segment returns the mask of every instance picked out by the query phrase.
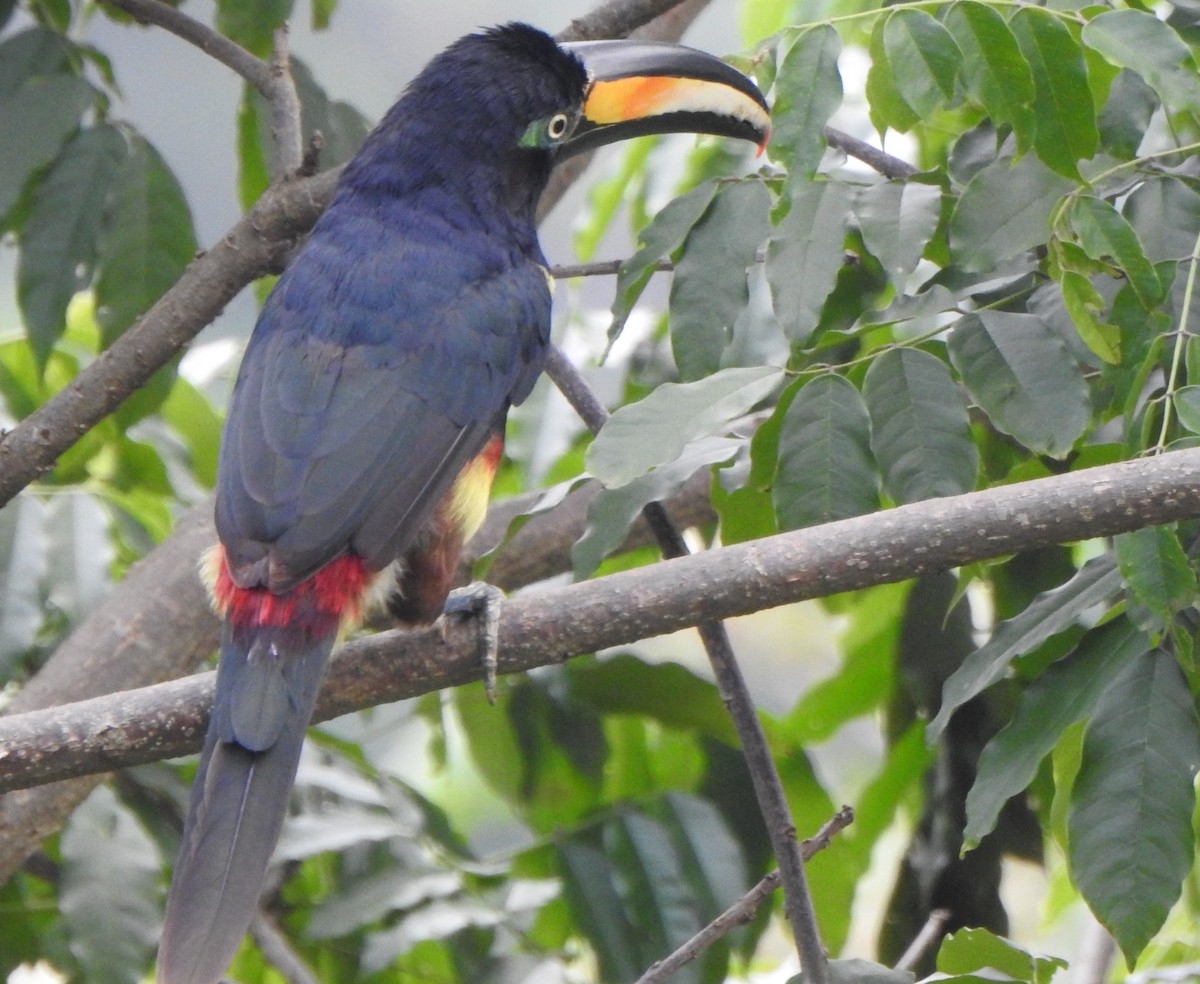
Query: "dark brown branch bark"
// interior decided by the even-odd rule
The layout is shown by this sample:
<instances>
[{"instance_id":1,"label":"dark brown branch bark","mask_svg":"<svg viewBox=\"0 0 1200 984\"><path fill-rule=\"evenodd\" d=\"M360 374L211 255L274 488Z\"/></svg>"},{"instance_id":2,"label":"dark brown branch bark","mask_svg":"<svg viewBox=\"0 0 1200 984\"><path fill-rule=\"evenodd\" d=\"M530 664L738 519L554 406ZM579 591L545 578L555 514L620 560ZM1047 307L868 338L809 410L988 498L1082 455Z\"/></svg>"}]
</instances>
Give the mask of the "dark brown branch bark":
<instances>
[{"instance_id":1,"label":"dark brown branch bark","mask_svg":"<svg viewBox=\"0 0 1200 984\"><path fill-rule=\"evenodd\" d=\"M784 885L784 904L806 978L812 984L825 984L828 975L826 959L802 857L782 781L767 742L766 737L724 624L709 618L697 626L720 693L733 722ZM594 434L599 431L609 416L573 365L558 350L553 348L545 370ZM652 530L665 558L683 558L689 553L685 542L661 503L656 502L646 505L642 515Z\"/></svg>"},{"instance_id":2,"label":"dark brown branch bark","mask_svg":"<svg viewBox=\"0 0 1200 984\"><path fill-rule=\"evenodd\" d=\"M1114 534L1146 526L1200 516L1200 448L922 503L732 546L512 599L502 608L500 671L522 672L563 658L793 602L896 581L1048 545ZM0 786L7 789L91 770L100 771L197 750L204 727L211 673L65 708L0 718ZM442 639L437 629L420 632L392 631L354 640L343 647L320 698L316 720L480 679L474 631L468 625Z\"/></svg>"}]
</instances>

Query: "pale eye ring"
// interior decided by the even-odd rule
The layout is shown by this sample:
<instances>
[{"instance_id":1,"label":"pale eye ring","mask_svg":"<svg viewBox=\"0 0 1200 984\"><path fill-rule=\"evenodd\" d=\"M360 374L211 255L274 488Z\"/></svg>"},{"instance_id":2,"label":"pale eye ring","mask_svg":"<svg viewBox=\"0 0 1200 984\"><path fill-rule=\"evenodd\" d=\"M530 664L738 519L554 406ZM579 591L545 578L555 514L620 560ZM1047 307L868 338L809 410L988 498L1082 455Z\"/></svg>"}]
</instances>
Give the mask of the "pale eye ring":
<instances>
[{"instance_id":1,"label":"pale eye ring","mask_svg":"<svg viewBox=\"0 0 1200 984\"><path fill-rule=\"evenodd\" d=\"M559 140L565 137L569 129L570 121L570 117L565 113L557 113L548 120L546 132L550 139L555 140Z\"/></svg>"}]
</instances>

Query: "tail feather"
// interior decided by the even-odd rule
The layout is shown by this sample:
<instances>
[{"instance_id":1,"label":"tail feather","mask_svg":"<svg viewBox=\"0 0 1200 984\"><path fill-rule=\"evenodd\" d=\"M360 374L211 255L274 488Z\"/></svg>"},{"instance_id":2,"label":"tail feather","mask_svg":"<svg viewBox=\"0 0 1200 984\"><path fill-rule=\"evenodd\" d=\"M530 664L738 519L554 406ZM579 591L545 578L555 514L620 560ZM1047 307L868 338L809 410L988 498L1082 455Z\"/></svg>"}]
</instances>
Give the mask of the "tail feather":
<instances>
[{"instance_id":1,"label":"tail feather","mask_svg":"<svg viewBox=\"0 0 1200 984\"><path fill-rule=\"evenodd\" d=\"M232 960L257 907L267 867L283 823L305 733L335 635L315 636L289 629L233 629L225 627L213 714L192 793L189 814L168 900L158 960L157 984L217 984ZM247 696L261 714L256 724L247 707Z\"/></svg>"}]
</instances>

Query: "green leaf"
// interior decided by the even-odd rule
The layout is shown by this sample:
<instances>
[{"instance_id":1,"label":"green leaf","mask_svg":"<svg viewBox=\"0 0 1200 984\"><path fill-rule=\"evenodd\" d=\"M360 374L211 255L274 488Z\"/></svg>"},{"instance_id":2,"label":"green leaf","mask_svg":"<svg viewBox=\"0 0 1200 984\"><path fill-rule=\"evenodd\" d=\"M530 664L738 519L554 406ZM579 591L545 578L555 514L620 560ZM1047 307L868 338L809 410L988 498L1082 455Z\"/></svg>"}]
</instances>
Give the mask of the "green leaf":
<instances>
[{"instance_id":1,"label":"green leaf","mask_svg":"<svg viewBox=\"0 0 1200 984\"><path fill-rule=\"evenodd\" d=\"M1063 303L1080 337L1092 352L1111 365L1118 365L1120 361L1120 330L1114 325L1098 320L1098 316L1105 311L1104 299L1085 275L1071 270L1062 270L1060 283Z\"/></svg>"},{"instance_id":2,"label":"green leaf","mask_svg":"<svg viewBox=\"0 0 1200 984\"><path fill-rule=\"evenodd\" d=\"M887 350L872 362L864 381L863 393L872 422L872 448L882 470L885 488L897 503L908 503L935 497L960 494L974 489L979 456L971 436L965 398L944 362L925 352L908 348Z\"/></svg>"},{"instance_id":3,"label":"green leaf","mask_svg":"<svg viewBox=\"0 0 1200 984\"><path fill-rule=\"evenodd\" d=\"M887 181L864 188L857 196L854 207L863 239L871 253L877 258L897 290L903 292L906 280L915 269L927 245L938 228L942 197L941 188L916 182Z\"/></svg>"},{"instance_id":4,"label":"green leaf","mask_svg":"<svg viewBox=\"0 0 1200 984\"><path fill-rule=\"evenodd\" d=\"M184 378L176 378L169 394L161 406L162 419L181 439L187 451L192 472L197 481L207 489L215 485L222 419L205 396Z\"/></svg>"},{"instance_id":5,"label":"green leaf","mask_svg":"<svg viewBox=\"0 0 1200 984\"><path fill-rule=\"evenodd\" d=\"M700 379L720 368L722 356L732 340L734 324L749 302L748 272L755 262L757 252L769 233L770 194L762 182L753 180L722 184L706 212L689 230L672 281L669 300L671 348L682 377L687 380Z\"/></svg>"},{"instance_id":6,"label":"green leaf","mask_svg":"<svg viewBox=\"0 0 1200 984\"><path fill-rule=\"evenodd\" d=\"M1083 51L1065 24L1056 16L1043 10L1025 7L1019 10L1008 23L1031 70L1035 86L1034 114L1036 118L1035 151L1045 164L1060 175L1080 181L1077 161L1092 159L1099 145L1099 136Z\"/></svg>"},{"instance_id":7,"label":"green leaf","mask_svg":"<svg viewBox=\"0 0 1200 984\"><path fill-rule=\"evenodd\" d=\"M1102 697L1085 735L1082 762L1074 783L1069 821L1068 858L1072 877L1097 919L1114 935L1130 966L1162 925L1192 865L1195 843L1191 819L1195 804L1194 777L1200 757L1200 729L1187 682L1173 656L1158 649L1131 661Z\"/></svg>"},{"instance_id":8,"label":"green leaf","mask_svg":"<svg viewBox=\"0 0 1200 984\"><path fill-rule=\"evenodd\" d=\"M718 437L709 437L692 442L676 460L656 467L618 487L601 489L588 505L587 525L583 535L572 547L571 554L575 579L581 580L591 575L605 558L620 546L633 523L647 504L668 498L680 488L701 468L730 461L742 445L742 441Z\"/></svg>"},{"instance_id":9,"label":"green leaf","mask_svg":"<svg viewBox=\"0 0 1200 984\"><path fill-rule=\"evenodd\" d=\"M743 45L748 46L779 31L787 24L791 6L791 0L759 0L751 4L742 4L738 6L738 22L739 32Z\"/></svg>"},{"instance_id":10,"label":"green leaf","mask_svg":"<svg viewBox=\"0 0 1200 984\"><path fill-rule=\"evenodd\" d=\"M714 685L677 663L649 663L631 655L616 655L598 662L569 664L572 693L604 715L630 715L651 719L669 728L711 736L731 746L736 745L736 732L726 709Z\"/></svg>"},{"instance_id":11,"label":"green leaf","mask_svg":"<svg viewBox=\"0 0 1200 984\"><path fill-rule=\"evenodd\" d=\"M1175 530L1171 525L1144 528L1119 535L1114 538L1114 546L1121 575L1136 601L1158 617L1158 624L1171 621L1175 614L1195 602L1197 593L1197 580Z\"/></svg>"},{"instance_id":12,"label":"green leaf","mask_svg":"<svg viewBox=\"0 0 1200 984\"><path fill-rule=\"evenodd\" d=\"M49 602L73 624L85 617L107 596L112 585L110 566L113 560L113 552L108 535L106 514L94 497L81 491L52 497L47 509Z\"/></svg>"},{"instance_id":13,"label":"green leaf","mask_svg":"<svg viewBox=\"0 0 1200 984\"><path fill-rule=\"evenodd\" d=\"M677 851L681 857L693 894L701 904L701 913L706 920L712 920L749 890L747 865L740 843L734 838L728 823L715 804L704 798L676 792L665 795L664 804L670 821L668 828Z\"/></svg>"},{"instance_id":14,"label":"green leaf","mask_svg":"<svg viewBox=\"0 0 1200 984\"><path fill-rule=\"evenodd\" d=\"M842 86L837 64L842 45L836 30L829 24L811 27L801 32L784 57L776 79L776 97L772 112L771 156L787 165L789 173L811 178L815 173L826 148L824 126L842 101Z\"/></svg>"},{"instance_id":15,"label":"green leaf","mask_svg":"<svg viewBox=\"0 0 1200 984\"><path fill-rule=\"evenodd\" d=\"M787 213L778 224L767 250L766 269L775 311L785 334L794 347L804 345L817 327L825 300L835 287L843 261L843 249L852 198L850 187L842 182L819 180L793 192Z\"/></svg>"},{"instance_id":16,"label":"green leaf","mask_svg":"<svg viewBox=\"0 0 1200 984\"><path fill-rule=\"evenodd\" d=\"M332 16L337 6L338 0L311 0L311 21L314 31L321 31L329 28Z\"/></svg>"},{"instance_id":17,"label":"green leaf","mask_svg":"<svg viewBox=\"0 0 1200 984\"><path fill-rule=\"evenodd\" d=\"M1173 393L1172 400L1175 411L1179 418L1180 422L1186 429L1194 434L1200 434L1200 385L1192 384L1180 388ZM1189 339L1189 352L1196 347L1197 335ZM1198 378L1189 370L1189 378Z\"/></svg>"},{"instance_id":18,"label":"green leaf","mask_svg":"<svg viewBox=\"0 0 1200 984\"><path fill-rule=\"evenodd\" d=\"M56 31L35 27L20 32L0 43L0 100L11 95L33 78L56 76L70 72L71 45L64 35Z\"/></svg>"},{"instance_id":19,"label":"green leaf","mask_svg":"<svg viewBox=\"0 0 1200 984\"><path fill-rule=\"evenodd\" d=\"M807 746L828 740L849 721L872 713L885 706L893 694L896 674L894 656L908 585L879 585L854 593L852 605L838 616L848 624L840 635L841 664L833 675L821 680L806 691L783 720L782 726L793 743Z\"/></svg>"},{"instance_id":20,"label":"green leaf","mask_svg":"<svg viewBox=\"0 0 1200 984\"><path fill-rule=\"evenodd\" d=\"M40 499L25 491L0 512L0 681L12 678L20 658L33 647L44 619L42 596L46 567L45 508Z\"/></svg>"},{"instance_id":21,"label":"green leaf","mask_svg":"<svg viewBox=\"0 0 1200 984\"><path fill-rule=\"evenodd\" d=\"M883 42L899 94L906 104L920 117L929 117L942 105L953 99L962 54L950 33L939 21L923 10L895 8L886 19L883 31Z\"/></svg>"},{"instance_id":22,"label":"green leaf","mask_svg":"<svg viewBox=\"0 0 1200 984\"><path fill-rule=\"evenodd\" d=\"M641 231L641 248L625 261L618 272L612 315L613 319L608 332L610 345L618 337L643 290L653 274L655 265L679 248L693 226L705 213L717 192L717 181L707 181L670 203L657 213L652 222Z\"/></svg>"},{"instance_id":23,"label":"green leaf","mask_svg":"<svg viewBox=\"0 0 1200 984\"><path fill-rule=\"evenodd\" d=\"M216 28L223 34L261 58L269 56L272 48L273 32L284 25L291 13L294 0L256 0L249 2L242 0L217 0Z\"/></svg>"},{"instance_id":24,"label":"green leaf","mask_svg":"<svg viewBox=\"0 0 1200 984\"><path fill-rule=\"evenodd\" d=\"M1126 9L1103 12L1086 23L1082 32L1082 41L1113 64L1136 72L1155 90L1171 110L1200 111L1200 82L1190 48L1172 27L1148 11Z\"/></svg>"},{"instance_id":25,"label":"green leaf","mask_svg":"<svg viewBox=\"0 0 1200 984\"><path fill-rule=\"evenodd\" d=\"M54 159L65 141L77 126L84 110L91 105L94 95L93 90L83 79L68 75L55 75L44 78L33 78L9 94L0 96L0 134L20 134L20 139L0 139L0 230L5 227L3 221L18 200L27 182L34 172Z\"/></svg>"},{"instance_id":26,"label":"green leaf","mask_svg":"<svg viewBox=\"0 0 1200 984\"><path fill-rule=\"evenodd\" d=\"M1088 632L1070 654L1052 665L1023 691L1009 723L986 745L980 755L976 777L967 798L964 842L969 849L992 830L1007 801L1028 787L1035 777L1041 760L1051 751L1069 726L1088 717L1110 684L1129 662L1150 650L1150 639L1127 618L1116 618Z\"/></svg>"},{"instance_id":27,"label":"green leaf","mask_svg":"<svg viewBox=\"0 0 1200 984\"><path fill-rule=\"evenodd\" d=\"M239 106L237 116L238 194L241 207L246 210L252 207L270 183L268 152L263 138L262 121L258 107L259 103L253 97L253 89L246 83Z\"/></svg>"},{"instance_id":28,"label":"green leaf","mask_svg":"<svg viewBox=\"0 0 1200 984\"><path fill-rule=\"evenodd\" d=\"M1012 126L1019 155L1033 145L1036 130L1033 108L1035 89L1032 74L1014 35L999 12L983 3L965 0L952 5L945 15L944 23L962 53L961 74L967 90L984 108L995 126Z\"/></svg>"},{"instance_id":29,"label":"green leaf","mask_svg":"<svg viewBox=\"0 0 1200 984\"><path fill-rule=\"evenodd\" d=\"M1151 308L1163 298L1163 287L1155 269L1146 256L1136 233L1127 220L1109 202L1086 194L1075 199L1070 210L1071 225L1087 255L1096 260L1112 259L1124 272L1132 289L1144 307Z\"/></svg>"},{"instance_id":30,"label":"green leaf","mask_svg":"<svg viewBox=\"0 0 1200 984\"><path fill-rule=\"evenodd\" d=\"M797 393L784 418L779 436L778 465L772 491L780 529L793 529L867 513L878 507L878 479L870 449L870 421L865 404L855 386L840 377L827 375L811 380Z\"/></svg>"},{"instance_id":31,"label":"green leaf","mask_svg":"<svg viewBox=\"0 0 1200 984\"><path fill-rule=\"evenodd\" d=\"M605 850L571 839L561 844L559 850L560 872L564 885L564 894L573 912L576 922L590 941L599 964L600 976L604 981L636 980L644 969L640 959L641 934L630 923L617 887L617 873Z\"/></svg>"},{"instance_id":32,"label":"green leaf","mask_svg":"<svg viewBox=\"0 0 1200 984\"><path fill-rule=\"evenodd\" d=\"M1003 677L1013 659L1032 651L1048 639L1072 625L1088 609L1108 601L1120 587L1120 577L1111 555L1103 555L1089 561L1066 584L1038 595L1022 612L997 626L988 642L970 655L944 684L941 708L929 728L931 741L939 737L956 709Z\"/></svg>"},{"instance_id":33,"label":"green leaf","mask_svg":"<svg viewBox=\"0 0 1200 984\"><path fill-rule=\"evenodd\" d=\"M1146 255L1152 263L1184 260L1192 254L1200 226L1200 194L1175 177L1149 177L1135 188L1126 201L1123 212L1137 233Z\"/></svg>"},{"instance_id":34,"label":"green leaf","mask_svg":"<svg viewBox=\"0 0 1200 984\"><path fill-rule=\"evenodd\" d=\"M663 824L641 812L629 811L619 815L607 832L610 856L616 860L626 889L631 921L639 930L642 954L665 956L681 945L703 927L679 857ZM700 965L693 963L672 976L682 984L701 984Z\"/></svg>"},{"instance_id":35,"label":"green leaf","mask_svg":"<svg viewBox=\"0 0 1200 984\"><path fill-rule=\"evenodd\" d=\"M69 141L44 179L38 184L21 238L18 268L18 297L30 343L40 367L44 367L50 351L66 329L66 308L73 295L90 282L106 199L128 155L124 136L114 127L103 124L79 132Z\"/></svg>"},{"instance_id":36,"label":"green leaf","mask_svg":"<svg viewBox=\"0 0 1200 984\"><path fill-rule=\"evenodd\" d=\"M642 400L619 408L606 422L586 452L585 463L589 472L610 487L619 487L646 473L653 468L676 460L691 441L717 433L768 396L782 379L782 369L761 366L724 369L697 381L686 383L664 383Z\"/></svg>"},{"instance_id":37,"label":"green leaf","mask_svg":"<svg viewBox=\"0 0 1200 984\"><path fill-rule=\"evenodd\" d=\"M1055 204L1074 187L1072 182L1053 172L1034 156L1026 156L1014 164L1009 158L1002 158L980 169L964 188L950 219L949 242L952 260L969 272L991 271L1001 262L1046 242L1049 237L1048 217Z\"/></svg>"},{"instance_id":38,"label":"green leaf","mask_svg":"<svg viewBox=\"0 0 1200 984\"><path fill-rule=\"evenodd\" d=\"M884 36L888 17L876 18L869 45L870 63L866 81L866 95L872 124L881 135L889 128L906 133L920 122L921 118L905 100L899 91L894 69L890 62Z\"/></svg>"},{"instance_id":39,"label":"green leaf","mask_svg":"<svg viewBox=\"0 0 1200 984\"><path fill-rule=\"evenodd\" d=\"M96 282L97 318L106 347L120 335L174 283L195 254L197 246L190 213L179 184L156 150L140 136L131 140L131 154L115 191L107 232L100 245Z\"/></svg>"},{"instance_id":40,"label":"green leaf","mask_svg":"<svg viewBox=\"0 0 1200 984\"><path fill-rule=\"evenodd\" d=\"M95 984L124 984L141 978L158 941L161 915L160 857L158 847L131 812L119 802L108 787L100 786L70 815L61 837L62 883L59 905L72 952L86 970L86 980Z\"/></svg>"},{"instance_id":41,"label":"green leaf","mask_svg":"<svg viewBox=\"0 0 1200 984\"><path fill-rule=\"evenodd\" d=\"M990 311L964 316L949 338L949 353L968 390L996 427L1035 452L1059 458L1065 457L1087 428L1090 418L1090 404L1085 379L1059 335L1036 316Z\"/></svg>"},{"instance_id":42,"label":"green leaf","mask_svg":"<svg viewBox=\"0 0 1200 984\"><path fill-rule=\"evenodd\" d=\"M1102 148L1120 159L1129 160L1135 157L1149 127L1154 114L1160 104L1157 94L1143 80L1141 76L1127 69L1122 69L1110 85L1108 95L1098 117Z\"/></svg>"},{"instance_id":43,"label":"green leaf","mask_svg":"<svg viewBox=\"0 0 1200 984\"><path fill-rule=\"evenodd\" d=\"M940 974L965 975L987 970L996 971L1014 980L1034 984L1049 984L1054 974L1068 966L1066 961L1055 957L1038 956L1019 947L1010 941L981 928L963 928L945 938L940 945L937 954L937 969Z\"/></svg>"}]
</instances>

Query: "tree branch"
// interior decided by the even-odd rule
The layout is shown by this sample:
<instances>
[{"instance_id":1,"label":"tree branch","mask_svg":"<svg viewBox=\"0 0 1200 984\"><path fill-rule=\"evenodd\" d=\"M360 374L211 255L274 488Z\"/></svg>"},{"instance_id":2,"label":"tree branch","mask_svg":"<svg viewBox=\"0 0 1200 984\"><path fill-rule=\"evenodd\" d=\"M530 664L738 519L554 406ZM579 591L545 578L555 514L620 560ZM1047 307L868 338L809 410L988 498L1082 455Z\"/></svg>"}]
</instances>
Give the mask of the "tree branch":
<instances>
[{"instance_id":1,"label":"tree branch","mask_svg":"<svg viewBox=\"0 0 1200 984\"><path fill-rule=\"evenodd\" d=\"M270 168L271 180L276 182L301 173L304 160L304 146L301 118L301 105L290 65L289 32L286 24L275 31L271 59L269 65L270 91L268 98L271 115L271 142L272 154Z\"/></svg>"},{"instance_id":2,"label":"tree branch","mask_svg":"<svg viewBox=\"0 0 1200 984\"><path fill-rule=\"evenodd\" d=\"M912 505L739 544L512 599L502 608L500 670L505 673L521 672L580 654L785 604L891 582L1058 543L1111 535L1147 526L1200 516L1200 449L1191 449ZM213 677L211 673L63 708L0 718L0 788L11 788L183 754L199 749ZM468 626L450 630L444 641L436 628L419 632L390 631L348 642L334 663L320 699L315 721L474 680L481 676L474 630Z\"/></svg>"},{"instance_id":3,"label":"tree branch","mask_svg":"<svg viewBox=\"0 0 1200 984\"><path fill-rule=\"evenodd\" d=\"M889 179L900 179L910 177L918 173L918 169L902 159L892 156L857 138L831 127L826 127L824 133L828 144L867 164L871 168Z\"/></svg>"}]
</instances>

